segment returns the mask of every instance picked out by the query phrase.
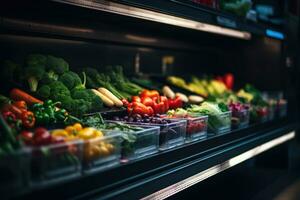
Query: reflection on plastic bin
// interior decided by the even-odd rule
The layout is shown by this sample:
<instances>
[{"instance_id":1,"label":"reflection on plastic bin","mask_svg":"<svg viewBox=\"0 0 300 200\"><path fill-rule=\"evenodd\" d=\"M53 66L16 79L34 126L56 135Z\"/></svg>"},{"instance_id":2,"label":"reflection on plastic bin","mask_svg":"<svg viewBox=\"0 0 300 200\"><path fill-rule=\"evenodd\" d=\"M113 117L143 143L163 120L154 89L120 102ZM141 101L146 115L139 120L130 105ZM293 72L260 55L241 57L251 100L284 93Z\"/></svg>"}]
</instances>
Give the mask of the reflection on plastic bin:
<instances>
[{"instance_id":1,"label":"reflection on plastic bin","mask_svg":"<svg viewBox=\"0 0 300 200\"><path fill-rule=\"evenodd\" d=\"M75 140L64 143L47 145L46 146L36 147L31 148L31 181L34 187L38 187L49 184L56 183L61 181L65 181L81 175L81 168L82 154L83 142L80 140Z\"/></svg>"},{"instance_id":2,"label":"reflection on plastic bin","mask_svg":"<svg viewBox=\"0 0 300 200\"><path fill-rule=\"evenodd\" d=\"M29 181L30 172L29 167L30 153L29 149L25 148L6 155L1 155L0 158L0 187L1 197L5 199L21 193L22 192L27 188Z\"/></svg>"},{"instance_id":3,"label":"reflection on plastic bin","mask_svg":"<svg viewBox=\"0 0 300 200\"><path fill-rule=\"evenodd\" d=\"M244 110L233 112L232 113L232 128L236 129L243 128L247 127L249 125L250 117L250 113L249 109L244 109Z\"/></svg>"},{"instance_id":4,"label":"reflection on plastic bin","mask_svg":"<svg viewBox=\"0 0 300 200\"><path fill-rule=\"evenodd\" d=\"M208 130L209 134L219 134L226 133L230 132L231 128L231 117L232 113L230 110L219 115L209 115L208 120Z\"/></svg>"},{"instance_id":5,"label":"reflection on plastic bin","mask_svg":"<svg viewBox=\"0 0 300 200\"><path fill-rule=\"evenodd\" d=\"M104 133L105 136L97 138L84 141L83 154L83 171L86 173L91 173L102 170L107 169L113 166L118 165L121 157L121 144L122 140L121 133L119 132L113 132L104 130L100 130Z\"/></svg>"}]
</instances>

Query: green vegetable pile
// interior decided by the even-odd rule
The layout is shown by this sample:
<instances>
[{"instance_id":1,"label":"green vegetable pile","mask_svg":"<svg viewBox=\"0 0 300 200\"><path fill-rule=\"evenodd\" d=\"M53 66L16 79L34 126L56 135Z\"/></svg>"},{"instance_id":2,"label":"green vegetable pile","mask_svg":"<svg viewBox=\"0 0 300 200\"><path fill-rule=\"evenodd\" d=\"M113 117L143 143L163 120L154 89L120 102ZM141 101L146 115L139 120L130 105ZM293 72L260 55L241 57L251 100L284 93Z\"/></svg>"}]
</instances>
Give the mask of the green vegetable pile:
<instances>
[{"instance_id":1,"label":"green vegetable pile","mask_svg":"<svg viewBox=\"0 0 300 200\"><path fill-rule=\"evenodd\" d=\"M124 76L123 69L120 65L115 67L108 67L107 69L107 73L99 73L96 69L92 68L85 68L82 70L86 73L87 77L87 87L92 88L96 88L103 87L107 89L114 94L117 98L122 99L126 98L127 99L128 99L132 96L137 95L141 92L143 88L131 82Z\"/></svg>"},{"instance_id":2,"label":"green vegetable pile","mask_svg":"<svg viewBox=\"0 0 300 200\"><path fill-rule=\"evenodd\" d=\"M44 99L50 99L57 102L61 102L63 108L65 108L72 114L79 116L85 113L98 110L102 108L102 103L101 99L97 96L90 90L85 88L86 82L86 76L84 72L82 75L82 80L78 74L69 70L69 65L64 59L48 55L33 54L28 56L26 60L26 64L24 68L24 78L28 83L29 87L32 92L36 92L37 96Z\"/></svg>"},{"instance_id":3,"label":"green vegetable pile","mask_svg":"<svg viewBox=\"0 0 300 200\"><path fill-rule=\"evenodd\" d=\"M187 111L193 113L197 113L201 114L208 115L208 126L209 130L213 131L217 131L222 128L226 127L231 126L231 116L224 116L224 114L222 113L229 111L229 110L226 104L222 103L216 104L218 103L206 102L205 102L200 105L201 106L195 105L191 105L191 107L187 109Z\"/></svg>"},{"instance_id":4,"label":"green vegetable pile","mask_svg":"<svg viewBox=\"0 0 300 200\"><path fill-rule=\"evenodd\" d=\"M11 61L4 61L2 64L3 68L1 71L3 76L4 74L7 80L14 83L24 83L36 96L45 100L50 99L56 102L61 102L63 108L67 109L72 115L80 116L84 113L99 111L99 109L103 108L103 101L89 89L86 88L86 77L85 73L82 73L81 77L76 73L70 70L69 64L64 59L50 55L32 54L26 57L24 64L22 67Z\"/></svg>"},{"instance_id":5,"label":"green vegetable pile","mask_svg":"<svg viewBox=\"0 0 300 200\"><path fill-rule=\"evenodd\" d=\"M57 109L56 107L58 103L54 103L52 100L48 100L41 104L34 104L32 107L33 112L36 119L36 124L41 125L47 125L63 122L68 118L68 114L65 109Z\"/></svg>"}]
</instances>

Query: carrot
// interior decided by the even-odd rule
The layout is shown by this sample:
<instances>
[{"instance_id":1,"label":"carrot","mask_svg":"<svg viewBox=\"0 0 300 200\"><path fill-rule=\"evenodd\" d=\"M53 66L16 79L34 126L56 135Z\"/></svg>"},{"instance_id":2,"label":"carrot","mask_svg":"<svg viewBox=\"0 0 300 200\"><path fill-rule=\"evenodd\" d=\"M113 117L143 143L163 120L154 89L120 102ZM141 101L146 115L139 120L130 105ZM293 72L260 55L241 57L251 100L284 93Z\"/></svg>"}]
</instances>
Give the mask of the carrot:
<instances>
[{"instance_id":1,"label":"carrot","mask_svg":"<svg viewBox=\"0 0 300 200\"><path fill-rule=\"evenodd\" d=\"M15 88L11 90L10 95L11 99L13 99L15 101L22 101L22 100L26 102L27 104L31 105L37 103L43 103L43 101L39 100L25 92L19 89Z\"/></svg>"}]
</instances>

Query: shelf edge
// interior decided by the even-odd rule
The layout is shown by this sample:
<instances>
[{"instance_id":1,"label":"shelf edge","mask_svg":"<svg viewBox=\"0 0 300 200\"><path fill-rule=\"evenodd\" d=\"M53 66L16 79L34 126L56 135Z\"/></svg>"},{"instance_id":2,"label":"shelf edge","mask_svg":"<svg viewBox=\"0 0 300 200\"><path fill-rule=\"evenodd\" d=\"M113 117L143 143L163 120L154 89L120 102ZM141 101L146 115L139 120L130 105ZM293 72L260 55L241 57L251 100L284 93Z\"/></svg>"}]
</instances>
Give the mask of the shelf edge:
<instances>
[{"instance_id":1,"label":"shelf edge","mask_svg":"<svg viewBox=\"0 0 300 200\"><path fill-rule=\"evenodd\" d=\"M136 18L156 22L176 26L191 29L220 35L237 38L245 40L250 40L252 36L250 32L242 31L237 30L214 25L200 22L192 20L174 16L161 13L131 6L126 5L103 0L95 2L95 1L70 0L54 0L52 1L68 4L79 6L102 11Z\"/></svg>"}]
</instances>

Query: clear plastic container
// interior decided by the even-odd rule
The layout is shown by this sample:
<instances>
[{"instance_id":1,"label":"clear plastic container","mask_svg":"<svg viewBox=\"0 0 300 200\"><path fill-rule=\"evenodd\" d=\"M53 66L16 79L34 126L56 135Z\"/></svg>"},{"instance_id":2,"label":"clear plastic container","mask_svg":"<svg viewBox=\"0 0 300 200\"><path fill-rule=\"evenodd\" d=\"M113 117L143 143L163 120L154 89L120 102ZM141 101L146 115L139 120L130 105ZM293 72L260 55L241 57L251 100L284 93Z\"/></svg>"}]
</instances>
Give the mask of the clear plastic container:
<instances>
[{"instance_id":1,"label":"clear plastic container","mask_svg":"<svg viewBox=\"0 0 300 200\"><path fill-rule=\"evenodd\" d=\"M274 120L276 111L276 104L272 104L268 106L268 120L271 120L269 121Z\"/></svg>"},{"instance_id":2,"label":"clear plastic container","mask_svg":"<svg viewBox=\"0 0 300 200\"><path fill-rule=\"evenodd\" d=\"M186 122L186 142L190 142L202 139L205 139L207 136L207 127L208 117L207 115L201 116L197 115L199 116L194 116L186 118L169 118L170 119L185 120ZM167 115L166 118L168 118L169 117Z\"/></svg>"},{"instance_id":3,"label":"clear plastic container","mask_svg":"<svg viewBox=\"0 0 300 200\"><path fill-rule=\"evenodd\" d=\"M162 150L168 149L184 144L185 140L186 132L186 120L183 120L167 119L171 121L171 123L164 124L148 123L140 122L142 123L132 122L126 122L124 123L130 124L134 124L138 126L145 126L158 127L160 128L159 139L159 149Z\"/></svg>"},{"instance_id":4,"label":"clear plastic container","mask_svg":"<svg viewBox=\"0 0 300 200\"><path fill-rule=\"evenodd\" d=\"M232 128L236 129L240 128L244 128L248 126L249 125L250 117L250 113L249 109L245 109L237 112L235 111L232 112Z\"/></svg>"},{"instance_id":5,"label":"clear plastic container","mask_svg":"<svg viewBox=\"0 0 300 200\"><path fill-rule=\"evenodd\" d=\"M83 145L83 141L79 140L75 140L64 143L54 144L38 147L31 147L31 182L34 187L40 187L46 185L68 180L77 177L81 175L81 166Z\"/></svg>"},{"instance_id":6,"label":"clear plastic container","mask_svg":"<svg viewBox=\"0 0 300 200\"><path fill-rule=\"evenodd\" d=\"M170 149L180 145L184 144L185 139L186 135L186 124L187 124L186 120L171 120L171 123L165 124L148 124L154 126L159 126L160 128L159 140L160 150Z\"/></svg>"},{"instance_id":7,"label":"clear plastic container","mask_svg":"<svg viewBox=\"0 0 300 200\"><path fill-rule=\"evenodd\" d=\"M0 189L1 197L5 199L7 199L21 193L27 189L29 181L30 171L29 166L30 154L30 150L26 148L25 148L18 150L13 153L5 155L1 155L0 158Z\"/></svg>"},{"instance_id":8,"label":"clear plastic container","mask_svg":"<svg viewBox=\"0 0 300 200\"><path fill-rule=\"evenodd\" d=\"M121 144L122 140L121 133L119 132L115 132L111 131L101 130L104 134L105 136L92 139L84 141L83 154L83 169L84 173L91 173L103 170L119 164L121 156Z\"/></svg>"},{"instance_id":9,"label":"clear plastic container","mask_svg":"<svg viewBox=\"0 0 300 200\"><path fill-rule=\"evenodd\" d=\"M218 115L209 115L208 120L208 128L209 134L218 134L227 133L231 131L231 120L232 112L230 111L226 111L228 112L223 112L222 114Z\"/></svg>"},{"instance_id":10,"label":"clear plastic container","mask_svg":"<svg viewBox=\"0 0 300 200\"><path fill-rule=\"evenodd\" d=\"M129 160L133 160L141 158L158 152L159 148L159 139L160 131L159 127L156 127L144 125L136 125L132 123L124 123L134 127L139 127L142 129L134 132L121 132L122 134L122 138L123 140L121 146L122 161L125 162ZM105 121L109 123L114 123L115 121L107 120L109 121Z\"/></svg>"},{"instance_id":11,"label":"clear plastic container","mask_svg":"<svg viewBox=\"0 0 300 200\"><path fill-rule=\"evenodd\" d=\"M259 122L260 123L268 121L269 117L269 111L268 107L263 107L251 106L250 115L250 121L255 123Z\"/></svg>"},{"instance_id":12,"label":"clear plastic container","mask_svg":"<svg viewBox=\"0 0 300 200\"><path fill-rule=\"evenodd\" d=\"M282 99L278 101L277 110L278 108L278 115L279 117L283 117L287 116L287 106L288 104L286 100Z\"/></svg>"}]
</instances>

